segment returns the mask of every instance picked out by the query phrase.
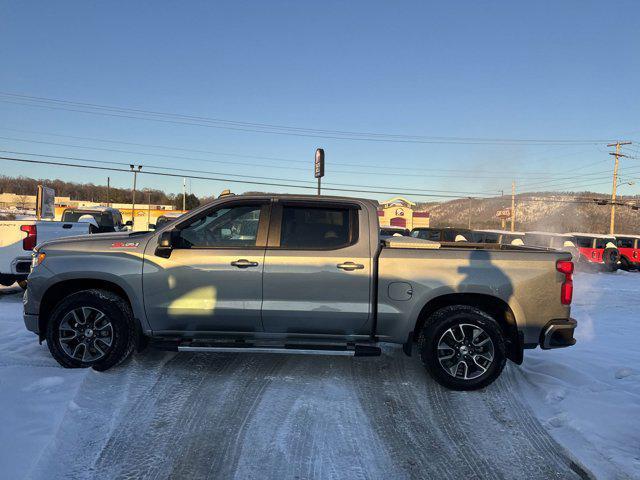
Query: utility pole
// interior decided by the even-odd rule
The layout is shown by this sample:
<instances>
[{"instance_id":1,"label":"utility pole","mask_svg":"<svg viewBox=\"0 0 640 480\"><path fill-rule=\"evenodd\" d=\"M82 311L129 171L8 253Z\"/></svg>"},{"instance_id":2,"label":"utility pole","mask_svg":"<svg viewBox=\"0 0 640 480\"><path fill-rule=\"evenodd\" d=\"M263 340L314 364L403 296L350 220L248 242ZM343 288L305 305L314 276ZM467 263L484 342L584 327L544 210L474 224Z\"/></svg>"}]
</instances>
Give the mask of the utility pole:
<instances>
[{"instance_id":1,"label":"utility pole","mask_svg":"<svg viewBox=\"0 0 640 480\"><path fill-rule=\"evenodd\" d=\"M510 227L511 232L515 232L515 219L516 215L515 208L515 179L512 183L511 205L511 229Z\"/></svg>"},{"instance_id":2,"label":"utility pole","mask_svg":"<svg viewBox=\"0 0 640 480\"><path fill-rule=\"evenodd\" d=\"M148 215L147 220L148 224L147 228L149 228L150 222L150 207L151 193L151 189L147 188L145 189L148 195Z\"/></svg>"},{"instance_id":3,"label":"utility pole","mask_svg":"<svg viewBox=\"0 0 640 480\"><path fill-rule=\"evenodd\" d=\"M110 205L110 177L108 177L107 180L107 207L111 206Z\"/></svg>"},{"instance_id":4,"label":"utility pole","mask_svg":"<svg viewBox=\"0 0 640 480\"><path fill-rule=\"evenodd\" d=\"M183 202L182 210L185 211L186 209L186 178L183 178Z\"/></svg>"},{"instance_id":5,"label":"utility pole","mask_svg":"<svg viewBox=\"0 0 640 480\"><path fill-rule=\"evenodd\" d=\"M626 157L626 155L620 153L620 147L624 145L629 145L633 142L628 141L624 142L616 141L618 142L606 145L609 147L615 146L616 150L615 152L609 152L609 155L613 155L615 158L612 189L611 204L610 225L610 229L609 233L612 235L614 234L615 226L615 207L617 191L618 178L619 157Z\"/></svg>"},{"instance_id":6,"label":"utility pole","mask_svg":"<svg viewBox=\"0 0 640 480\"><path fill-rule=\"evenodd\" d=\"M132 210L131 214L132 230L133 230L135 219L135 197L136 191L137 173L141 170L142 166L138 165L136 170L134 165L130 164L130 168L134 175L132 195Z\"/></svg>"},{"instance_id":7,"label":"utility pole","mask_svg":"<svg viewBox=\"0 0 640 480\"><path fill-rule=\"evenodd\" d=\"M471 211L472 201L472 197L468 197L468 228L471 229Z\"/></svg>"}]
</instances>

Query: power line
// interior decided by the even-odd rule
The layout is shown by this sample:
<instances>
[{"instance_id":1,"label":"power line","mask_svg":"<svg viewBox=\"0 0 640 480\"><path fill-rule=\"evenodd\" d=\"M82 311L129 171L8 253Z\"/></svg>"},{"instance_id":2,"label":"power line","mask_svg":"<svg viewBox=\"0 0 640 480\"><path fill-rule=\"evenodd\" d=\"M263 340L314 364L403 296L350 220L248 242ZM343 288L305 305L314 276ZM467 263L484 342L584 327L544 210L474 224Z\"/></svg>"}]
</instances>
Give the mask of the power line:
<instances>
[{"instance_id":1,"label":"power line","mask_svg":"<svg viewBox=\"0 0 640 480\"><path fill-rule=\"evenodd\" d=\"M218 177L209 177L184 174L175 174L162 172L140 171L139 174L167 177L186 178L224 182L277 187L294 188L310 190L316 190L316 186L298 185L283 183L262 182L251 180L242 180ZM109 171L131 173L130 169L122 169L111 167L104 167L93 165L86 165L19 158L0 156L0 160L11 161L33 164L39 164ZM392 195L402 194L402 191L384 190L386 191L344 188L328 187L323 189L338 192L362 193ZM460 195L431 194L425 193L412 193L411 195L415 197L444 198L460 198Z\"/></svg>"},{"instance_id":2,"label":"power line","mask_svg":"<svg viewBox=\"0 0 640 480\"><path fill-rule=\"evenodd\" d=\"M30 143L84 149L89 150L102 151L140 156L159 157L183 160L190 160L215 164L223 164L254 167L258 166L262 167L309 172L309 168L282 166L266 164L205 159L203 158L150 152L136 151L81 145L53 142L12 137L0 136L0 139ZM470 173L466 175L462 173L441 174L432 172L446 171L455 172L467 172L470 170L452 170L424 169L430 173L422 175L414 173L395 173L388 171L384 172L384 176L436 178L448 178L497 179L504 180L506 172L499 175L485 175ZM334 169L333 173L364 175L374 175L379 176L381 172L376 172ZM538 174L526 173L522 173L528 177ZM594 174L579 174L576 176L589 176ZM544 179L544 184L548 181ZM522 178L517 176L514 178Z\"/></svg>"},{"instance_id":3,"label":"power line","mask_svg":"<svg viewBox=\"0 0 640 480\"><path fill-rule=\"evenodd\" d=\"M232 174L224 172L215 172L203 170L186 169L174 167L168 167L139 163L146 169L150 168L161 170L168 170L180 172L209 174L214 175L224 175L232 177L281 181L315 184L315 181L292 179L286 179L275 177L256 176L237 174ZM116 165L129 166L131 162L119 162L90 159L83 157L75 157L32 153L9 150L0 150L0 152L16 155L22 155L78 161L97 164L111 164ZM414 192L419 193L425 191L466 195L473 195L492 196L493 192L475 192L409 188L389 186L377 186L367 185L366 188L387 189L395 189L407 192ZM364 186L357 184L349 184L333 182L327 182L326 185L345 186L355 187L359 188Z\"/></svg>"},{"instance_id":4,"label":"power line","mask_svg":"<svg viewBox=\"0 0 640 480\"><path fill-rule=\"evenodd\" d=\"M35 131L5 127L0 127L0 129L5 130L22 133L51 136L56 137L107 143L136 146L157 149L172 150L207 154L245 158L262 159L266 160L291 163L296 163L308 165L308 161L304 160L297 160L289 158L253 155L197 149L162 145L131 142L119 140L58 134L49 132ZM373 165L369 162L365 163L336 162L332 161L331 164L337 166L344 166L358 168L376 168L386 171L399 169L383 165ZM454 173L459 172L464 173L469 171L469 169L450 169L428 168L418 168L410 167L414 170L429 172L450 172ZM536 161L554 158L554 159L579 154L586 150L582 149L581 150L558 156L535 158L532 160ZM495 173L503 175L518 175L517 172L501 170L491 170L483 169L483 173ZM544 171L531 171L527 172L521 172L520 174L529 176L534 175L548 176L552 172ZM1 138L27 142L34 140L6 137ZM68 146L78 148L92 148L85 146L58 144L64 146ZM571 147L565 145L560 148L564 148Z\"/></svg>"},{"instance_id":5,"label":"power line","mask_svg":"<svg viewBox=\"0 0 640 480\"><path fill-rule=\"evenodd\" d=\"M51 109L106 116L194 126L198 126L256 133L342 140L377 142L474 145L583 145L607 142L610 139L530 139L432 136L397 134L304 128L264 123L237 121L202 116L188 115L98 104L18 94L9 92L0 92L2 102L16 105Z\"/></svg>"}]
</instances>

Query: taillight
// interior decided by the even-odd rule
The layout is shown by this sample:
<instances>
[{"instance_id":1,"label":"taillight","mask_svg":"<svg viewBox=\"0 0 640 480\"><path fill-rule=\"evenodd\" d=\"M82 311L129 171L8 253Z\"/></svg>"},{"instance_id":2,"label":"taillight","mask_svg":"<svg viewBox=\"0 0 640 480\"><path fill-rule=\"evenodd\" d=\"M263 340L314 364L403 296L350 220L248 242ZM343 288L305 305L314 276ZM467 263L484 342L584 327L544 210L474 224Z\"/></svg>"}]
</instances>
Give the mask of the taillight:
<instances>
[{"instance_id":1,"label":"taillight","mask_svg":"<svg viewBox=\"0 0 640 480\"><path fill-rule=\"evenodd\" d=\"M565 275L565 279L561 286L561 302L563 305L567 305L571 304L573 292L573 288L572 275L574 271L574 265L572 261L563 260L559 260L556 264L557 271Z\"/></svg>"},{"instance_id":2,"label":"taillight","mask_svg":"<svg viewBox=\"0 0 640 480\"><path fill-rule=\"evenodd\" d=\"M23 249L30 251L34 249L37 243L37 232L36 225L21 225L20 230L27 233L27 236L23 240Z\"/></svg>"}]
</instances>

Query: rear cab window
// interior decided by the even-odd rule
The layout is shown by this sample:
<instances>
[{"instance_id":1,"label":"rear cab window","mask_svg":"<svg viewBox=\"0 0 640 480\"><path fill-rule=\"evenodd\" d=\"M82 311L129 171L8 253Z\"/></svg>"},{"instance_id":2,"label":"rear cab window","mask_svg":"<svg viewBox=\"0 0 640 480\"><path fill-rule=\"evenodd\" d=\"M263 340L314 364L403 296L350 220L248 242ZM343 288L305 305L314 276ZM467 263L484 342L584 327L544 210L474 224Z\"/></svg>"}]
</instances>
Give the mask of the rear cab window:
<instances>
[{"instance_id":1,"label":"rear cab window","mask_svg":"<svg viewBox=\"0 0 640 480\"><path fill-rule=\"evenodd\" d=\"M587 237L576 237L576 239L577 247L582 248L593 248L593 241L591 238Z\"/></svg>"},{"instance_id":2,"label":"rear cab window","mask_svg":"<svg viewBox=\"0 0 640 480\"><path fill-rule=\"evenodd\" d=\"M358 236L358 209L347 206L322 206L290 205L284 204L282 208L282 218L280 226L279 247L285 249L318 250L332 250L346 247L356 243Z\"/></svg>"}]
</instances>

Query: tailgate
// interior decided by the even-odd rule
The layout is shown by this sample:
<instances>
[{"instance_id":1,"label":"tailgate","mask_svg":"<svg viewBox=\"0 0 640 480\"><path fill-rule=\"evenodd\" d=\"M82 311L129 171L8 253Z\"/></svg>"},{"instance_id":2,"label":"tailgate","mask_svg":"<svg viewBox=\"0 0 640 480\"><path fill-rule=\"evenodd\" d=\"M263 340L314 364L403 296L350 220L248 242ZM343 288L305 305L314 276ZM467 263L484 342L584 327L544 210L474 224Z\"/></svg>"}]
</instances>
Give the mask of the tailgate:
<instances>
[{"instance_id":1,"label":"tailgate","mask_svg":"<svg viewBox=\"0 0 640 480\"><path fill-rule=\"evenodd\" d=\"M37 231L37 243L39 244L51 240L73 236L85 235L90 233L90 224L83 222L79 223L76 222L40 221L36 223Z\"/></svg>"}]
</instances>

